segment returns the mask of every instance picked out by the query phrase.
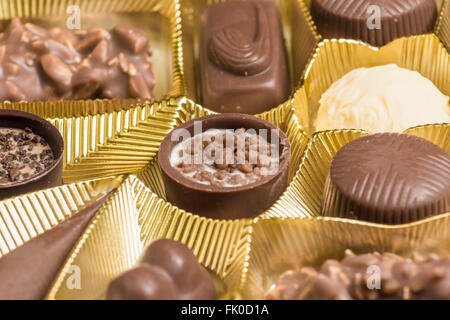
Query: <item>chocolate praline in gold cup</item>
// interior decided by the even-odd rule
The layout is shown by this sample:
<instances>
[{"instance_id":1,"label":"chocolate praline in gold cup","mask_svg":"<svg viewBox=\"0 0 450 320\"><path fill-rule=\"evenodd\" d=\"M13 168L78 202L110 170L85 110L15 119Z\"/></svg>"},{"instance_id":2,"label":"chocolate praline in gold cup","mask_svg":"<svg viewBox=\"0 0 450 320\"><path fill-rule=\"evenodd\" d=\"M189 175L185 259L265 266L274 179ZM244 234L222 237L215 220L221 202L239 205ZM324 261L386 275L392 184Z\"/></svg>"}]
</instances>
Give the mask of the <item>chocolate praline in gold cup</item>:
<instances>
[{"instance_id":1,"label":"chocolate praline in gold cup","mask_svg":"<svg viewBox=\"0 0 450 320\"><path fill-rule=\"evenodd\" d=\"M168 201L185 210L206 217L220 219L232 219L253 217L266 210L277 200L287 187L288 181L288 171L291 151L289 140L281 130L271 123L262 119L249 115L234 113L202 117L186 122L168 134L162 142L158 156L159 164L162 170L162 176ZM237 186L220 186L203 184L187 177L177 168L171 165L170 158L173 150L180 141L172 137L176 129L186 129L192 138L194 134L194 121L200 121L202 126L202 133L210 129L254 129L257 133L261 129L267 129L267 141L270 142L272 138L272 130L277 130L279 141L279 167L275 174L263 176L258 180L248 184Z\"/></svg>"},{"instance_id":2,"label":"chocolate praline in gold cup","mask_svg":"<svg viewBox=\"0 0 450 320\"><path fill-rule=\"evenodd\" d=\"M29 128L35 134L44 139L50 147L53 153L53 163L49 166L40 172L27 178L17 182L13 181L6 184L0 184L0 200L26 193L42 189L54 187L62 184L62 180L64 141L59 131L49 122L44 119L32 114L15 110L0 110L0 128L17 129L23 130Z\"/></svg>"}]
</instances>

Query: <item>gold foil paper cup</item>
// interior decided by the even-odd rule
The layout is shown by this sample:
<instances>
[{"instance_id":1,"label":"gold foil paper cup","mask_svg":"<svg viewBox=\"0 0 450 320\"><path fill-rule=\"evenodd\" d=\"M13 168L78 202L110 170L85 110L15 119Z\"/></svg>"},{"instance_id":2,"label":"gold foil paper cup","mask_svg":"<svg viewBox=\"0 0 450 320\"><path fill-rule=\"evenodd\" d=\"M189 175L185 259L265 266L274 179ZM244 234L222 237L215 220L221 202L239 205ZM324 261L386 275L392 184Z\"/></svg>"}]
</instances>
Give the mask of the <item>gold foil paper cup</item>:
<instances>
[{"instance_id":1,"label":"gold foil paper cup","mask_svg":"<svg viewBox=\"0 0 450 320\"><path fill-rule=\"evenodd\" d=\"M0 202L0 258L9 252L20 246L24 243L49 230L83 208L100 195L105 194L118 186L122 182L122 177L86 181L62 186L44 190L5 200Z\"/></svg>"},{"instance_id":2,"label":"gold foil paper cup","mask_svg":"<svg viewBox=\"0 0 450 320\"><path fill-rule=\"evenodd\" d=\"M237 299L263 299L268 290L272 288L282 273L289 270L299 270L306 265L319 269L322 263L328 259L342 259L346 249L350 249L356 253L391 252L407 257L414 251L427 255L431 253L435 253L444 256L450 254L450 214L444 214L418 222L405 225L393 226L380 225L335 218L297 218L275 219L260 219L253 225L249 245L249 253L245 260L245 266L240 278L239 284L232 296Z\"/></svg>"},{"instance_id":3,"label":"gold foil paper cup","mask_svg":"<svg viewBox=\"0 0 450 320\"><path fill-rule=\"evenodd\" d=\"M212 271L213 277L218 284L218 292L222 297L227 288L235 287L237 278L227 279L225 268L229 265L240 264L246 253L246 235L251 224L251 220L218 221L204 218L187 213L167 203L149 190L141 181L134 176L130 176L118 189L90 224L66 262L48 294L47 299L104 299L110 281L121 273L133 267L136 263L146 245L159 238L171 238L182 242L191 248L202 264ZM71 290L67 283L71 281L71 271L73 266L79 267L81 278L81 288L77 290Z\"/></svg>"},{"instance_id":4,"label":"gold foil paper cup","mask_svg":"<svg viewBox=\"0 0 450 320\"><path fill-rule=\"evenodd\" d=\"M331 162L334 156L340 148L359 137L369 133L361 130L332 130L328 131L318 132L314 134L302 159L300 167L293 180L283 196L268 210L262 215L264 218L273 217L316 217L321 216L321 207L325 183ZM437 145L445 151L450 154L450 124L436 124L434 125L426 125L408 129L404 133L421 137Z\"/></svg>"},{"instance_id":5,"label":"gold foil paper cup","mask_svg":"<svg viewBox=\"0 0 450 320\"><path fill-rule=\"evenodd\" d=\"M308 10L302 0L269 0L277 6L281 20L284 38L288 57L291 89L297 85L313 52L316 45L320 38L313 24ZM200 103L202 102L200 63L199 57L200 43L200 36L203 25L203 16L207 6L214 3L225 2L222 0L180 0L181 10L181 22L183 34L184 75L186 94L188 98Z\"/></svg>"},{"instance_id":6,"label":"gold foil paper cup","mask_svg":"<svg viewBox=\"0 0 450 320\"><path fill-rule=\"evenodd\" d=\"M300 127L298 120L288 101L287 103L257 116L271 122L281 129L287 136L291 145L291 158L289 168L288 181L290 182L297 171L303 154L309 141L309 138ZM138 176L150 189L163 199L166 199L166 196L162 179L161 170L158 163L155 158L144 171L139 173ZM210 114L213 114L213 112L194 103L193 101L188 100L181 104L181 109L179 115L175 121L180 124L190 120Z\"/></svg>"},{"instance_id":7,"label":"gold foil paper cup","mask_svg":"<svg viewBox=\"0 0 450 320\"><path fill-rule=\"evenodd\" d=\"M4 30L11 19L18 17L25 21L34 23L47 28L52 27L59 27L66 28L66 21L71 16L67 12L73 4L79 7L81 29L96 27L112 28L119 23L128 24L144 31L149 37L153 52L151 62L154 68L156 83L155 81L154 95L157 100L180 95L184 93L183 80L183 56L181 42L181 28L179 24L180 10L178 0L147 0L114 2L97 0L86 0L70 3L60 0L45 0L41 1L29 0L21 1L7 0L2 3L0 14L0 29ZM85 116L123 110L138 104L145 104L146 100L132 99L97 99L95 100L78 100L27 102L0 102L0 108L16 109L36 114L45 118L57 118Z\"/></svg>"},{"instance_id":8,"label":"gold foil paper cup","mask_svg":"<svg viewBox=\"0 0 450 320\"><path fill-rule=\"evenodd\" d=\"M440 91L446 95L450 96L450 54L436 35L430 34L398 39L380 48L375 48L361 42L352 40L325 40L319 43L302 80L302 86L297 89L294 94L293 104L302 126L311 134L315 132L314 123L318 113L319 101L322 95L331 85L335 81L354 69L364 67L370 67L388 64L396 64L400 67L416 71L433 82ZM347 128L351 129L362 129L360 128Z\"/></svg>"}]
</instances>

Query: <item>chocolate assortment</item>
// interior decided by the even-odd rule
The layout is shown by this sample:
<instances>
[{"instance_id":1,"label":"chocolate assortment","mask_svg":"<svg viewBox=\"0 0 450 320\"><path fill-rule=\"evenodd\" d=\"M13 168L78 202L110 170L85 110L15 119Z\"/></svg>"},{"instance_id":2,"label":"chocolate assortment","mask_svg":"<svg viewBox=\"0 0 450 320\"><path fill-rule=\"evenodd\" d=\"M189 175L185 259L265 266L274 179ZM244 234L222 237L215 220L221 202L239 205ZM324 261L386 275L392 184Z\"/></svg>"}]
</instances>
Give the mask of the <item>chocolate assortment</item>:
<instances>
[{"instance_id":1,"label":"chocolate assortment","mask_svg":"<svg viewBox=\"0 0 450 320\"><path fill-rule=\"evenodd\" d=\"M378 300L390 299L401 300L435 299L446 300L450 299L450 256L441 258L435 254L426 257L415 252L411 260L392 253L372 253L356 255L348 249L345 257L342 261L330 260L325 261L321 267L319 272L310 267L305 267L298 271L286 271L277 282L274 289L267 293L266 299L293 300ZM371 280L372 273L367 271L370 266L377 266L381 271L381 281L379 290L374 290L367 285ZM377 283L373 283L374 288Z\"/></svg>"},{"instance_id":2,"label":"chocolate assortment","mask_svg":"<svg viewBox=\"0 0 450 320\"><path fill-rule=\"evenodd\" d=\"M1 82L0 101L42 101L68 99L108 99L131 98L153 99L152 91L155 81L152 65L150 61L152 52L147 35L140 30L124 25L117 25L110 31L100 28L95 28L75 31L59 28L46 29L30 23L23 23L16 17L11 22L5 32L0 35Z\"/></svg>"},{"instance_id":3,"label":"chocolate assortment","mask_svg":"<svg viewBox=\"0 0 450 320\"><path fill-rule=\"evenodd\" d=\"M163 179L168 200L181 208L203 216L221 219L229 219L251 217L262 212L272 205L284 191L288 182L288 172L290 157L290 142L282 131L271 123L256 117L243 114L231 113L226 114L207 116L189 121L176 128L164 138L161 144L158 156L158 161L163 173ZM190 150L194 150L195 161L195 131L197 126L201 126L200 138L209 136L208 130L231 130L228 149L226 139L214 139L209 155L198 152L200 159L199 164L181 165L177 163L171 164L172 154L179 155L178 145L187 141ZM257 148L259 152L254 155L250 152L246 155L245 133L241 130L252 130L257 140L257 132L264 132L266 139L263 148L258 148L258 143L250 144L250 136L248 142L248 150L253 147ZM179 142L180 132L185 132L194 137L194 148L190 140ZM267 147L270 143L270 151L279 156L268 158ZM211 169L220 169L213 173L202 169L205 165ZM207 139L202 139L201 147L212 141ZM255 158L254 165L250 161L250 157ZM195 172L193 176L186 176L190 172ZM250 175L243 174L251 169ZM240 133L243 139L237 139ZM214 152L214 159L210 158Z\"/></svg>"},{"instance_id":4,"label":"chocolate assortment","mask_svg":"<svg viewBox=\"0 0 450 320\"><path fill-rule=\"evenodd\" d=\"M206 300L221 299L321 300L450 299L450 219L450 103L448 37L448 7L433 0L397 1L352 1L255 0L221 1L167 0L112 4L104 2L82 8L80 26L73 28L64 15L65 3L49 0L54 16L41 3L32 8L9 1L0 33L0 281L0 299Z\"/></svg>"}]
</instances>

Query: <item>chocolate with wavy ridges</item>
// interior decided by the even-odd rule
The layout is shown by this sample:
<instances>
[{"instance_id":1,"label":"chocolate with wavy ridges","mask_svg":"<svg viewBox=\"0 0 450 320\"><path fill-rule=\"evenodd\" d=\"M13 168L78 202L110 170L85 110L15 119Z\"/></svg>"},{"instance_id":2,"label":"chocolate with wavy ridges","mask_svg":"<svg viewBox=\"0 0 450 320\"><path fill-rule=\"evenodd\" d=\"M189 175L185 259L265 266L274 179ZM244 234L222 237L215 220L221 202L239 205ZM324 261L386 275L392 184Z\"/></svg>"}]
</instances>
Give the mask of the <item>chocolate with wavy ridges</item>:
<instances>
[{"instance_id":1,"label":"chocolate with wavy ridges","mask_svg":"<svg viewBox=\"0 0 450 320\"><path fill-rule=\"evenodd\" d=\"M245 76L257 74L264 71L269 67L271 60L271 53L270 46L271 46L269 25L265 22L268 18L261 3L251 3L255 10L255 22L257 26L257 33L255 39L248 37L236 26L227 27L215 33L209 43L209 50L210 58L219 66L234 74Z\"/></svg>"},{"instance_id":2,"label":"chocolate with wavy ridges","mask_svg":"<svg viewBox=\"0 0 450 320\"><path fill-rule=\"evenodd\" d=\"M311 14L315 22L320 33L326 38L339 38L356 39L361 40L375 46L382 46L400 37L427 33L432 31L435 24L438 12L435 0L360 0L356 1L352 0L311 0ZM377 6L380 10L380 29L376 24L374 19L378 13L372 6Z\"/></svg>"},{"instance_id":3,"label":"chocolate with wavy ridges","mask_svg":"<svg viewBox=\"0 0 450 320\"><path fill-rule=\"evenodd\" d=\"M359 138L351 142L339 150L332 161L325 186L322 213L326 216L336 216L389 224L408 223L434 215L450 211L450 156L437 146L421 138L409 135L392 133L380 133Z\"/></svg>"}]
</instances>

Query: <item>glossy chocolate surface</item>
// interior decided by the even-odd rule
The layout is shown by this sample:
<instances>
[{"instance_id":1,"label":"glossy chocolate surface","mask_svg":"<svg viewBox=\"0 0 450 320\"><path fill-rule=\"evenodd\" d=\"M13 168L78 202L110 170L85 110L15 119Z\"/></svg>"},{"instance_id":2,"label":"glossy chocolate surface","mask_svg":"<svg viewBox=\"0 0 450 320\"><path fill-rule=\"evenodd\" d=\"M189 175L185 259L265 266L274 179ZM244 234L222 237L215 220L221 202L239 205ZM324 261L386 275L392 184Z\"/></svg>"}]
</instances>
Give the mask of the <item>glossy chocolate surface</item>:
<instances>
[{"instance_id":1,"label":"glossy chocolate surface","mask_svg":"<svg viewBox=\"0 0 450 320\"><path fill-rule=\"evenodd\" d=\"M400 37L427 33L432 31L438 14L435 0L360 0L356 1L352 0L345 1L339 0L311 0L311 14L320 34L326 38L340 38L361 40L375 46L382 46Z\"/></svg>"},{"instance_id":2,"label":"glossy chocolate surface","mask_svg":"<svg viewBox=\"0 0 450 320\"><path fill-rule=\"evenodd\" d=\"M124 273L112 281L109 286L107 294L107 299L114 300L207 300L216 299L216 293L213 281L206 270L199 264L197 259L189 248L182 243L169 239L161 239L154 242L146 249L141 260L140 265Z\"/></svg>"},{"instance_id":3,"label":"glossy chocolate surface","mask_svg":"<svg viewBox=\"0 0 450 320\"><path fill-rule=\"evenodd\" d=\"M231 1L229 2L212 4L207 8L204 19L200 52L200 59L202 83L202 101L204 106L221 113L227 113L238 112L250 114L260 113L277 106L288 98L290 86L289 81L288 64L279 15L274 3L261 1Z\"/></svg>"},{"instance_id":4,"label":"glossy chocolate surface","mask_svg":"<svg viewBox=\"0 0 450 320\"><path fill-rule=\"evenodd\" d=\"M322 213L326 216L336 216L390 224L408 223L445 212L450 211L450 156L436 145L424 139L410 135L393 133L380 133L359 138L347 144L339 150L332 161L325 186Z\"/></svg>"},{"instance_id":5,"label":"glossy chocolate surface","mask_svg":"<svg viewBox=\"0 0 450 320\"><path fill-rule=\"evenodd\" d=\"M112 193L113 191L97 199L74 215L48 231L32 239L21 246L0 258L0 299L15 300L32 300L43 299L59 270L75 244L90 221Z\"/></svg>"},{"instance_id":6,"label":"glossy chocolate surface","mask_svg":"<svg viewBox=\"0 0 450 320\"><path fill-rule=\"evenodd\" d=\"M167 199L171 203L187 211L207 217L219 219L230 219L254 217L267 209L277 200L287 187L290 156L290 143L285 134L272 123L253 116L242 114L222 114L203 117L189 121L181 125L166 136L160 147L158 158L162 173ZM203 132L209 129L237 129L241 128L258 130L263 129L267 130L267 140L271 142L271 129L278 135L280 160L278 172L274 175L266 176L254 183L236 187L224 187L201 184L185 177L178 169L171 166L169 160L172 150L179 142L173 135L177 129L186 129L193 137L195 121L201 121Z\"/></svg>"},{"instance_id":7,"label":"glossy chocolate surface","mask_svg":"<svg viewBox=\"0 0 450 320\"><path fill-rule=\"evenodd\" d=\"M345 257L342 261L330 260L325 261L319 272L310 267L304 267L299 271L287 271L282 275L273 289L266 295L266 299L299 300L381 300L393 299L397 300L434 299L446 300L450 299L450 256L441 258L433 254L427 257L414 253L411 260L392 253L372 253L356 255L348 250ZM380 281L376 284L373 270L376 266L380 272Z\"/></svg>"},{"instance_id":8,"label":"glossy chocolate surface","mask_svg":"<svg viewBox=\"0 0 450 320\"><path fill-rule=\"evenodd\" d=\"M0 111L0 127L5 128L14 128L23 129L28 128L36 134L44 138L51 148L53 152L54 160L52 164L42 171L28 179L8 184L0 185L0 200L26 193L42 189L58 186L62 184L63 157L64 149L64 141L59 131L50 123L42 118L32 114L20 111L4 109Z\"/></svg>"}]
</instances>

